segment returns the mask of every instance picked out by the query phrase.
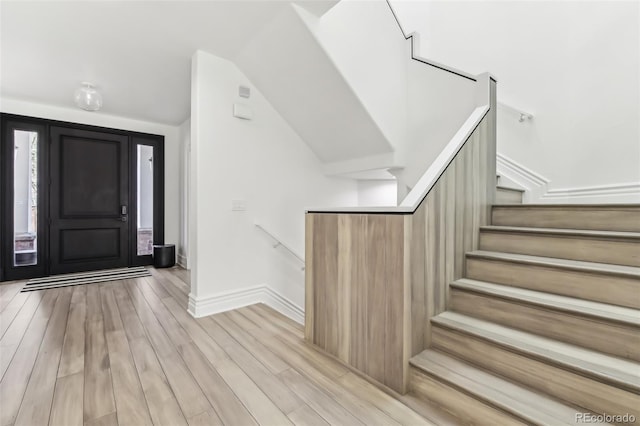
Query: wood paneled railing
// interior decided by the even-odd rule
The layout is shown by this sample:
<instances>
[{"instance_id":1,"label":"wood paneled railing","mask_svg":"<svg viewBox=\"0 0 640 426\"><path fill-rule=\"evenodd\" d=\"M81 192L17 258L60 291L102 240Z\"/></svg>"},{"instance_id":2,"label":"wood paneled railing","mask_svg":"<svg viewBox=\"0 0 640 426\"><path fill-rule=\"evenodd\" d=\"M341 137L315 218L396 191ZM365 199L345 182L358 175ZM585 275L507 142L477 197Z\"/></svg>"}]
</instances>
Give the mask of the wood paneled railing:
<instances>
[{"instance_id":1,"label":"wood paneled railing","mask_svg":"<svg viewBox=\"0 0 640 426\"><path fill-rule=\"evenodd\" d=\"M429 319L447 308L449 283L464 275L464 253L478 248L478 228L489 223L489 210L494 200L496 177L496 124L495 81L486 74L486 104L475 111L399 207L387 209L345 209L329 211L315 210L306 213L306 274L305 335L306 339L377 381L401 393L406 391L409 358L430 346Z\"/></svg>"}]
</instances>

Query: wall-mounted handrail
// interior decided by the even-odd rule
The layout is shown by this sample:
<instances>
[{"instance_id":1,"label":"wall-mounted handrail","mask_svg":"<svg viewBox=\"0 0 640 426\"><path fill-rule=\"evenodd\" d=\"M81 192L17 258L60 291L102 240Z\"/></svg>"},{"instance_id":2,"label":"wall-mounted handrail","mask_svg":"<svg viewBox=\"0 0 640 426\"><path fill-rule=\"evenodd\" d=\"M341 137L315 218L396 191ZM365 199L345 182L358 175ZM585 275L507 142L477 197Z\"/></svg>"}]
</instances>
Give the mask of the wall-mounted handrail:
<instances>
[{"instance_id":1,"label":"wall-mounted handrail","mask_svg":"<svg viewBox=\"0 0 640 426\"><path fill-rule=\"evenodd\" d=\"M273 233L264 228L261 224L255 222L255 226L266 234L275 241L273 248L282 247L300 261L303 265L300 270L305 271L305 259L301 256L294 250L288 245L283 242L282 239L277 236Z\"/></svg>"},{"instance_id":2,"label":"wall-mounted handrail","mask_svg":"<svg viewBox=\"0 0 640 426\"><path fill-rule=\"evenodd\" d=\"M498 102L498 106L516 113L520 115L519 116L518 122L523 122L526 120L532 120L534 117L534 115L521 109L512 106L504 103L502 102Z\"/></svg>"},{"instance_id":3,"label":"wall-mounted handrail","mask_svg":"<svg viewBox=\"0 0 640 426\"><path fill-rule=\"evenodd\" d=\"M386 0L388 6L392 13L395 20L399 27L401 32L405 39L411 41L411 55L412 59L442 70L459 76L473 81L477 81L476 76L443 64L437 62L423 57L419 55L419 33L415 32L408 34L405 32L396 14L394 9L389 0Z\"/></svg>"}]
</instances>

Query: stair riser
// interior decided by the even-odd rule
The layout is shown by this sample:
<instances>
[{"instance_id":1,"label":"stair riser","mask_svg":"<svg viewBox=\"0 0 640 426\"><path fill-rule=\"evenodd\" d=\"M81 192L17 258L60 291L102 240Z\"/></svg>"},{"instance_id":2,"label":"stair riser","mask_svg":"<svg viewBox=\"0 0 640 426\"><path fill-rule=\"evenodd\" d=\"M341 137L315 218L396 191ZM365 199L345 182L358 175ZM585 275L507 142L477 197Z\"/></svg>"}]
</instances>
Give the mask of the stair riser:
<instances>
[{"instance_id":1,"label":"stair riser","mask_svg":"<svg viewBox=\"0 0 640 426\"><path fill-rule=\"evenodd\" d=\"M640 413L638 409L640 401L639 395L609 385L532 358L526 355L507 350L489 341L434 324L432 338L433 347L449 353L514 381L531 387L558 398L599 413L630 413L640 420Z\"/></svg>"},{"instance_id":2,"label":"stair riser","mask_svg":"<svg viewBox=\"0 0 640 426\"><path fill-rule=\"evenodd\" d=\"M512 232L498 232L487 230L481 230L480 237L480 250L524 254L538 256L575 260L633 266L640 266L640 244L637 240L625 239L613 239L566 236Z\"/></svg>"},{"instance_id":3,"label":"stair riser","mask_svg":"<svg viewBox=\"0 0 640 426\"><path fill-rule=\"evenodd\" d=\"M633 308L640 309L640 280L607 273L587 272L551 267L497 260L468 257L466 263L467 277L472 279L534 290Z\"/></svg>"},{"instance_id":4,"label":"stair riser","mask_svg":"<svg viewBox=\"0 0 640 426\"><path fill-rule=\"evenodd\" d=\"M512 301L466 291L462 291L451 288L451 309L460 313L559 340L629 359L640 361L640 334L637 328L607 320L569 314L563 311L547 309L529 304L522 304Z\"/></svg>"},{"instance_id":5,"label":"stair riser","mask_svg":"<svg viewBox=\"0 0 640 426\"><path fill-rule=\"evenodd\" d=\"M640 208L624 207L614 209L596 208L591 208L587 206L571 207L541 207L513 208L496 206L492 210L492 224L500 226L510 226L552 228L576 229L614 231L640 232Z\"/></svg>"},{"instance_id":6,"label":"stair riser","mask_svg":"<svg viewBox=\"0 0 640 426\"><path fill-rule=\"evenodd\" d=\"M410 370L409 390L419 398L430 400L460 419L464 424L473 425L523 425L527 424L518 419L471 396L454 388L443 382L413 367Z\"/></svg>"},{"instance_id":7,"label":"stair riser","mask_svg":"<svg viewBox=\"0 0 640 426\"><path fill-rule=\"evenodd\" d=\"M518 191L514 191L503 189L496 189L496 198L495 202L498 204L522 204L523 200L523 196L522 192Z\"/></svg>"}]
</instances>

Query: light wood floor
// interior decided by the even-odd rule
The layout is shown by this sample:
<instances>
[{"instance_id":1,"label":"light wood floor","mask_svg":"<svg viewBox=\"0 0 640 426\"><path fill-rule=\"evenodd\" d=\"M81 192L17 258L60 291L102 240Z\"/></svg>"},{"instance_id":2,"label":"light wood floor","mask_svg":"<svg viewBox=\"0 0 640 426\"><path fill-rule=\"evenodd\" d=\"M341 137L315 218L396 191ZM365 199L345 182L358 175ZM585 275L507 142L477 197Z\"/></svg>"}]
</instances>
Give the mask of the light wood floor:
<instances>
[{"instance_id":1,"label":"light wood floor","mask_svg":"<svg viewBox=\"0 0 640 426\"><path fill-rule=\"evenodd\" d=\"M435 412L429 421L396 399L381 391L304 341L302 327L262 304L195 320L187 312L188 272L175 268L168 270L152 270L153 277L19 294L22 282L0 285L0 425L193 425L321 425L332 424L355 425L416 425L449 422Z\"/></svg>"}]
</instances>

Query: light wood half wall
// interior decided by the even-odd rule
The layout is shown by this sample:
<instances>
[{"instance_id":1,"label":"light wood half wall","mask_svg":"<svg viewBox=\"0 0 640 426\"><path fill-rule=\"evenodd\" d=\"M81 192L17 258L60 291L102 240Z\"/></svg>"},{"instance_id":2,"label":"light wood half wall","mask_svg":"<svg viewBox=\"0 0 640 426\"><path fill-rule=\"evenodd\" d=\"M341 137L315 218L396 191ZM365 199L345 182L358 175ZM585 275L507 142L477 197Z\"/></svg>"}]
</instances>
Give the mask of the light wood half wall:
<instances>
[{"instance_id":1,"label":"light wood half wall","mask_svg":"<svg viewBox=\"0 0 640 426\"><path fill-rule=\"evenodd\" d=\"M426 194L414 208L383 211L309 211L306 216L306 256L305 335L307 340L377 381L400 393L406 393L410 357L430 346L430 330L429 319L447 308L450 282L463 276L465 271L464 254L478 247L478 228L489 223L491 206L495 197L496 169L495 81L490 80L490 104L487 112L444 168Z\"/></svg>"}]
</instances>

